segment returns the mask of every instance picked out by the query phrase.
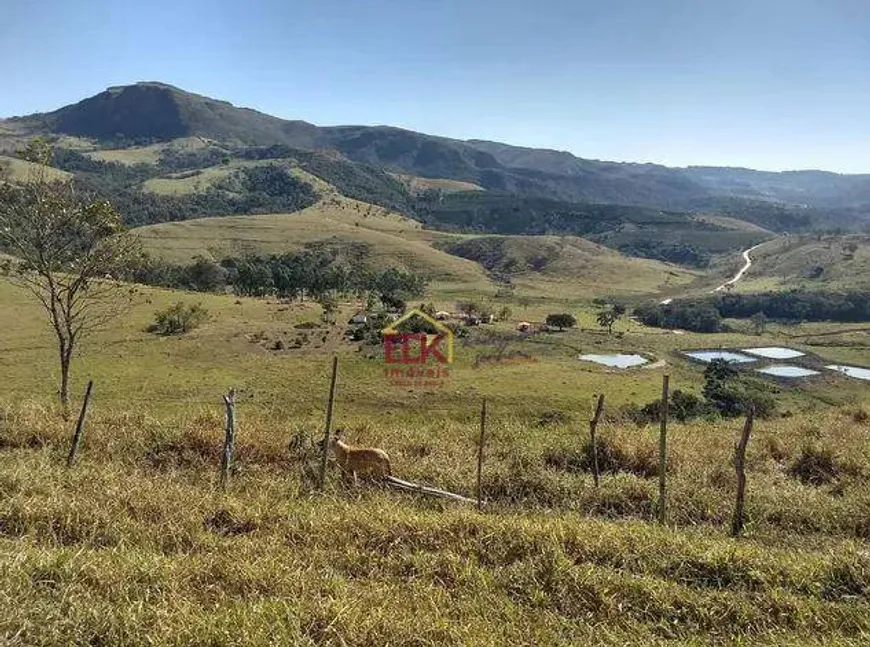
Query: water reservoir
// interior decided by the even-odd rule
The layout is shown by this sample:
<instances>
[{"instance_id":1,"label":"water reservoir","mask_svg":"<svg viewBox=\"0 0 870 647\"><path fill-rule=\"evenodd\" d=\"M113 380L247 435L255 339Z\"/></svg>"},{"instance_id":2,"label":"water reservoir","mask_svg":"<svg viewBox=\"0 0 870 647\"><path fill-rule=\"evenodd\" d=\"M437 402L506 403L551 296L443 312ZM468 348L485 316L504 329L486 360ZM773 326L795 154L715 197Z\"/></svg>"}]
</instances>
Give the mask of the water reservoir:
<instances>
[{"instance_id":1,"label":"water reservoir","mask_svg":"<svg viewBox=\"0 0 870 647\"><path fill-rule=\"evenodd\" d=\"M692 351L684 353L695 359L708 363L716 359L722 359L730 363L744 363L757 361L756 359L742 354L730 351Z\"/></svg>"},{"instance_id":2,"label":"water reservoir","mask_svg":"<svg viewBox=\"0 0 870 647\"><path fill-rule=\"evenodd\" d=\"M803 377L807 377L820 374L817 371L797 366L783 365L774 365L758 370L762 373L779 377L796 378Z\"/></svg>"},{"instance_id":3,"label":"water reservoir","mask_svg":"<svg viewBox=\"0 0 870 647\"><path fill-rule=\"evenodd\" d=\"M761 347L757 348L742 349L742 352L761 357L773 359L791 359L805 355L805 353L785 347Z\"/></svg>"},{"instance_id":4,"label":"water reservoir","mask_svg":"<svg viewBox=\"0 0 870 647\"><path fill-rule=\"evenodd\" d=\"M850 377L851 377L863 380L870 380L870 369L843 365L828 365L826 368L840 372Z\"/></svg>"},{"instance_id":5,"label":"water reservoir","mask_svg":"<svg viewBox=\"0 0 870 647\"><path fill-rule=\"evenodd\" d=\"M621 368L627 368L646 364L649 360L638 354L586 354L579 357L580 360L593 362L610 367Z\"/></svg>"}]
</instances>

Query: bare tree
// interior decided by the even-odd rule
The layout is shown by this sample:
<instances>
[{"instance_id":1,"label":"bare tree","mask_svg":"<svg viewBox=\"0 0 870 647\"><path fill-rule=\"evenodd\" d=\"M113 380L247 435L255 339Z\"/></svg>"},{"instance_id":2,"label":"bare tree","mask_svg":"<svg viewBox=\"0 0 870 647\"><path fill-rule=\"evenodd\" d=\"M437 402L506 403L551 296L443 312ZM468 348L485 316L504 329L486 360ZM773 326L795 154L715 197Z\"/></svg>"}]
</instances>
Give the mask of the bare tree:
<instances>
[{"instance_id":1,"label":"bare tree","mask_svg":"<svg viewBox=\"0 0 870 647\"><path fill-rule=\"evenodd\" d=\"M13 257L3 263L4 273L14 282L24 287L39 301L56 336L60 370L60 400L66 414L69 406L69 378L72 359L81 339L119 315L129 307L133 289L119 282L130 262L139 252L138 241L125 232L119 215L110 203L81 193L70 179L56 179L49 174L52 157L52 147L44 140L34 140L19 154L33 164L28 178L20 184L0 178L0 248Z\"/></svg>"}]
</instances>

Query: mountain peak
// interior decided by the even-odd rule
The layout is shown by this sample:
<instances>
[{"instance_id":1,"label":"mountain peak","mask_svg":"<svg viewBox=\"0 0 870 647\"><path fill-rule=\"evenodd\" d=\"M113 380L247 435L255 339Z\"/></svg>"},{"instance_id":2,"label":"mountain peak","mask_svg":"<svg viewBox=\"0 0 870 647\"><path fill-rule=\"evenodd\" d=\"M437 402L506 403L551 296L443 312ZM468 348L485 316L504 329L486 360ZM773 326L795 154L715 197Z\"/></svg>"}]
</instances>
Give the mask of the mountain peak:
<instances>
[{"instance_id":1,"label":"mountain peak","mask_svg":"<svg viewBox=\"0 0 870 647\"><path fill-rule=\"evenodd\" d=\"M197 135L223 141L259 145L308 141L313 137L312 126L304 122L283 120L250 109L236 107L228 102L189 92L172 85L158 81L141 81L128 85L113 86L98 94L42 116L52 132L82 136L102 140L166 140Z\"/></svg>"}]
</instances>

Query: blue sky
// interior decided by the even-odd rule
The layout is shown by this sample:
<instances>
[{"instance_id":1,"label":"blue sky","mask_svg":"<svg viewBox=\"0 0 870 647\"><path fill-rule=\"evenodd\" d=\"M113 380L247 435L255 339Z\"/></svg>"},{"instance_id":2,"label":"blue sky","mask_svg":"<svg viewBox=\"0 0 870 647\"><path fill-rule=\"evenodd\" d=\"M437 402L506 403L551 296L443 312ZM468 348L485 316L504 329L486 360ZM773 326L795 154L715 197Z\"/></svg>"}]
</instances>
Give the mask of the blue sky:
<instances>
[{"instance_id":1,"label":"blue sky","mask_svg":"<svg viewBox=\"0 0 870 647\"><path fill-rule=\"evenodd\" d=\"M771 169L820 168L844 172L870 172L870 0L416 0L219 1L191 0L128 2L121 0L4 0L0 30L0 117L52 110L115 85L155 79L282 117L304 119L317 124L388 124L451 137L492 139L514 144L568 150L583 157L680 165L709 164Z\"/></svg>"}]
</instances>

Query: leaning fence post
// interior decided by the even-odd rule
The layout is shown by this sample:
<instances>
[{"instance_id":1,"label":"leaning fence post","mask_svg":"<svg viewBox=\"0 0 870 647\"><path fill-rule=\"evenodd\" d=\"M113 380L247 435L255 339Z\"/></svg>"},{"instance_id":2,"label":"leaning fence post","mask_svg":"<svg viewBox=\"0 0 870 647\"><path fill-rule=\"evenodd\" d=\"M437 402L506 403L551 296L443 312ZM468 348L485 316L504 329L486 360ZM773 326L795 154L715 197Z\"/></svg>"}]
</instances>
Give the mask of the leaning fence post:
<instances>
[{"instance_id":1,"label":"leaning fence post","mask_svg":"<svg viewBox=\"0 0 870 647\"><path fill-rule=\"evenodd\" d=\"M226 411L225 437L222 455L221 464L220 485L222 489L226 489L229 480L233 457L235 434L235 390L231 388L227 395L223 396Z\"/></svg>"},{"instance_id":2,"label":"leaning fence post","mask_svg":"<svg viewBox=\"0 0 870 647\"><path fill-rule=\"evenodd\" d=\"M318 480L318 489L322 490L324 486L327 465L333 415L336 384L338 368L338 357L334 355L333 360L326 420L321 459Z\"/></svg>"},{"instance_id":3,"label":"leaning fence post","mask_svg":"<svg viewBox=\"0 0 870 647\"><path fill-rule=\"evenodd\" d=\"M78 450L80 446L84 430L84 425L94 382L90 380L87 385L83 403L77 423L67 459L67 468L73 467Z\"/></svg>"},{"instance_id":4,"label":"leaning fence post","mask_svg":"<svg viewBox=\"0 0 870 647\"><path fill-rule=\"evenodd\" d=\"M480 431L478 447L477 466L477 507L478 511L482 511L483 502L482 479L482 469L484 453L485 436L485 432L487 413L487 403L486 398L483 398L482 403L480 421Z\"/></svg>"},{"instance_id":5,"label":"leaning fence post","mask_svg":"<svg viewBox=\"0 0 870 647\"><path fill-rule=\"evenodd\" d=\"M735 448L735 465L737 481L737 486L735 506L731 526L731 535L736 538L742 533L744 525L744 511L745 489L746 480L745 473L745 457L748 443L752 429L754 420L754 407L749 406L745 423L741 437Z\"/></svg>"},{"instance_id":6,"label":"leaning fence post","mask_svg":"<svg viewBox=\"0 0 870 647\"><path fill-rule=\"evenodd\" d=\"M666 478L667 456L667 430L669 399L669 375L663 375L661 406L661 419L659 445L659 486L658 519L659 523L664 524L666 521Z\"/></svg>"},{"instance_id":7,"label":"leaning fence post","mask_svg":"<svg viewBox=\"0 0 870 647\"><path fill-rule=\"evenodd\" d=\"M600 475L598 457L596 431L603 409L605 397L604 394L600 394L598 397L594 415L589 424L590 428L590 438L592 454L592 459L593 477L595 488L599 487L599 481Z\"/></svg>"}]
</instances>

